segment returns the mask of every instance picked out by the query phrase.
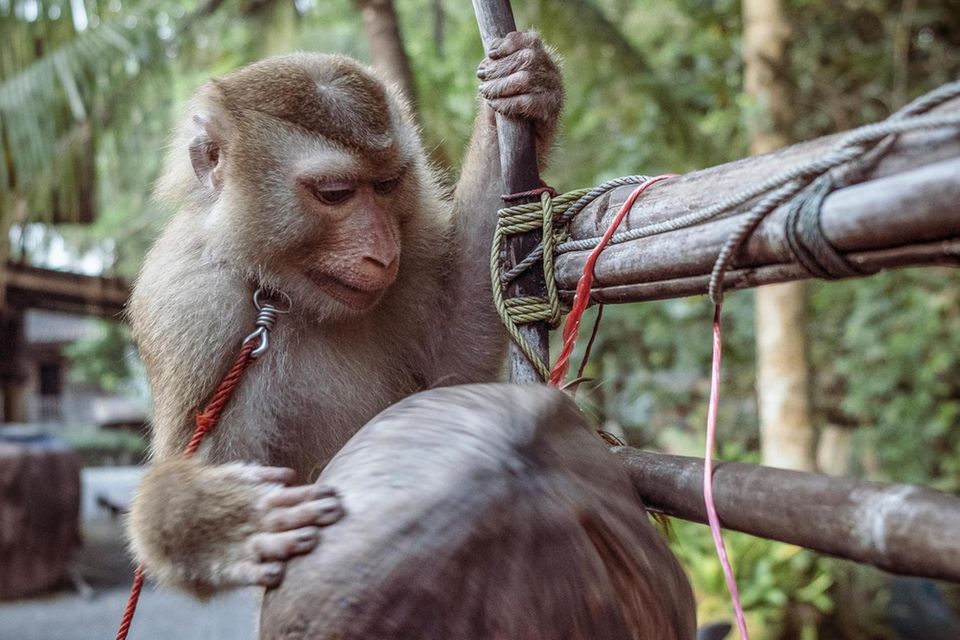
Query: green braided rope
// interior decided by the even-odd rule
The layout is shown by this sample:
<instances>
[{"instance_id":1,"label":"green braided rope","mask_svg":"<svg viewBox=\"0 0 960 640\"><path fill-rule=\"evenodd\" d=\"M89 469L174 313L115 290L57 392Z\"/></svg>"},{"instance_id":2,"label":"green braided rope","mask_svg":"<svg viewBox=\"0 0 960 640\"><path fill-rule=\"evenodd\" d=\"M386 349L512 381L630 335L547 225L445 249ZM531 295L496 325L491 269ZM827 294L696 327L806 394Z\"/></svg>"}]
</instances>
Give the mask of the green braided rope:
<instances>
[{"instance_id":1,"label":"green braided rope","mask_svg":"<svg viewBox=\"0 0 960 640\"><path fill-rule=\"evenodd\" d=\"M553 327L559 323L561 312L560 300L554 273L554 257L555 247L566 239L566 228L555 228L555 223L571 205L587 193L589 189L582 189L551 198L548 193L541 193L540 201L505 208L498 211L498 219L494 235L490 260L490 273L495 307L510 336L544 379L549 378L549 365L541 359L519 330L519 325L537 322L547 322ZM542 267L545 280L547 297L526 296L506 298L506 285L502 278L503 264L501 257L505 241L508 236L537 230L544 229Z\"/></svg>"}]
</instances>

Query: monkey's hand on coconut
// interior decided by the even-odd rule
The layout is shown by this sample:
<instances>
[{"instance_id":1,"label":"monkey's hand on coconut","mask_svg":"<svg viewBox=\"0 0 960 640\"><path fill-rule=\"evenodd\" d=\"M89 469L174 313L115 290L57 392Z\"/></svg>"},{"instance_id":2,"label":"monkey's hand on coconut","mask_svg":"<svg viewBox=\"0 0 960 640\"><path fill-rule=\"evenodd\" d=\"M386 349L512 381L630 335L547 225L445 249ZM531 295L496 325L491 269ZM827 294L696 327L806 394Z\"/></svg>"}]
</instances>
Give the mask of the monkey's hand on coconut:
<instances>
[{"instance_id":1,"label":"monkey's hand on coconut","mask_svg":"<svg viewBox=\"0 0 960 640\"><path fill-rule=\"evenodd\" d=\"M340 501L332 488L314 484L292 486L297 480L294 470L243 463L209 466L195 459L179 460L157 462L144 479L131 509L131 545L135 555L145 566L148 574L162 584L190 592L203 599L222 589L245 586L276 587L282 581L287 559L310 552L320 542L321 528L334 523L344 515Z\"/></svg>"},{"instance_id":2,"label":"monkey's hand on coconut","mask_svg":"<svg viewBox=\"0 0 960 640\"><path fill-rule=\"evenodd\" d=\"M563 82L556 57L533 32L511 32L506 36L493 42L478 69L477 75L481 82L479 89L482 96L494 111L508 117L531 119L535 125L539 147L550 145L564 100Z\"/></svg>"}]
</instances>

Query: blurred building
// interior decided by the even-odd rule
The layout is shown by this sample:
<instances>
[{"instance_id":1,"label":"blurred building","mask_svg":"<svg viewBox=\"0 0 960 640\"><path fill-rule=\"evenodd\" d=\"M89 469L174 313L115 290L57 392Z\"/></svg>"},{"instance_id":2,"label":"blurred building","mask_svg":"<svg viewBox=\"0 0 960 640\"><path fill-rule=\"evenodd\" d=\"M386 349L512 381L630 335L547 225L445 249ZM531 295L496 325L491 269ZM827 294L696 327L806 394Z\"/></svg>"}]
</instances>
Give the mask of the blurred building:
<instances>
[{"instance_id":1,"label":"blurred building","mask_svg":"<svg viewBox=\"0 0 960 640\"><path fill-rule=\"evenodd\" d=\"M139 425L145 421L145 412L142 400L118 394L106 393L95 385L73 381L69 374L71 363L65 352L65 348L76 341L96 338L102 328L95 319L78 315L29 309L24 316L24 335L21 366L25 398L26 422L46 424L54 423L78 425Z\"/></svg>"},{"instance_id":2,"label":"blurred building","mask_svg":"<svg viewBox=\"0 0 960 640\"><path fill-rule=\"evenodd\" d=\"M119 279L75 274L8 262L3 274L5 289L0 312L0 423L20 423L99 426L143 425L146 409L144 398L105 392L96 385L74 382L69 374L72 365L64 350L68 344L95 337L100 329L96 317L118 321L128 294L128 285Z\"/></svg>"}]
</instances>

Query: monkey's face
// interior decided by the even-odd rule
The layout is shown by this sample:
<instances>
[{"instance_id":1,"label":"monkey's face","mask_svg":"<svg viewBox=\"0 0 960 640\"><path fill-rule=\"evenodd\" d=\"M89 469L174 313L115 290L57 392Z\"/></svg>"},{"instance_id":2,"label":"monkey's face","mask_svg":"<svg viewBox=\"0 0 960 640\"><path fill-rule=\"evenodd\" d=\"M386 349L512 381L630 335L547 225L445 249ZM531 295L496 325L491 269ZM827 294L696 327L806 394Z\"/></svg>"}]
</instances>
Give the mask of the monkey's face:
<instances>
[{"instance_id":1,"label":"monkey's face","mask_svg":"<svg viewBox=\"0 0 960 640\"><path fill-rule=\"evenodd\" d=\"M325 318L341 318L359 315L375 307L398 277L402 258L403 222L415 213L415 176L394 144L379 152L360 153L299 131L271 131L261 125L259 135L267 131L282 153L248 154L257 158L256 166L244 166L242 172L226 171L224 191L241 195L229 207L229 216L233 221L224 232L244 235L244 253L258 266L263 278L276 280L279 287L293 297L299 306L307 305ZM251 222L258 231L253 242L249 242ZM249 180L252 171L258 178Z\"/></svg>"},{"instance_id":2,"label":"monkey's face","mask_svg":"<svg viewBox=\"0 0 960 640\"><path fill-rule=\"evenodd\" d=\"M309 281L322 293L352 312L362 312L374 307L397 278L401 257L401 212L405 209L402 202L409 178L405 166L395 161L378 167L372 166L364 167L354 155L341 152L310 158L294 172L293 187L296 197L297 215L304 217L311 232L297 245L295 262Z\"/></svg>"},{"instance_id":3,"label":"monkey's face","mask_svg":"<svg viewBox=\"0 0 960 640\"><path fill-rule=\"evenodd\" d=\"M403 223L416 213L420 189L413 167L420 151L415 129L406 119L401 108L377 79L355 63L336 56L294 55L255 64L212 82L206 93L206 112L194 119L197 130L190 147L190 157L199 182L216 198L209 224L212 242L226 247L221 256L268 285L288 293L298 306L311 308L323 318L344 318L367 312L379 302L397 278L400 269Z\"/></svg>"}]
</instances>

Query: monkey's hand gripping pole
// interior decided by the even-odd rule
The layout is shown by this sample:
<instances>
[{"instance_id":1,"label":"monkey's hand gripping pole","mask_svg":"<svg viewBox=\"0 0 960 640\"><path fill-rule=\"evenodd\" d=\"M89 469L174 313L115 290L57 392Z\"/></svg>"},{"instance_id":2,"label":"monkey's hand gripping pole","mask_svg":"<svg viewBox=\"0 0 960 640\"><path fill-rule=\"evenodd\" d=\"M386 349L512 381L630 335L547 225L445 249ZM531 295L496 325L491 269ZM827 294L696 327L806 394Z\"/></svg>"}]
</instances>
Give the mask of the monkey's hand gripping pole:
<instances>
[{"instance_id":1,"label":"monkey's hand gripping pole","mask_svg":"<svg viewBox=\"0 0 960 640\"><path fill-rule=\"evenodd\" d=\"M530 192L535 194L521 198L511 198L511 204L520 204L538 200L537 190L542 184L539 177L534 130L531 122L507 117L497 113L496 120L501 169L507 194L522 194ZM484 48L489 50L493 41L517 30L509 0L472 0ZM542 240L542 229L512 236L507 242L506 248L508 267L515 265L536 248ZM516 345L512 343L510 352L511 381L518 383L544 382L537 368ZM507 291L510 297L529 296L544 297L546 289L544 277L540 270L530 269L517 278ZM544 363L549 362L548 325L543 321L519 326L519 330Z\"/></svg>"},{"instance_id":2,"label":"monkey's hand gripping pole","mask_svg":"<svg viewBox=\"0 0 960 640\"><path fill-rule=\"evenodd\" d=\"M195 421L195 430L184 451L184 457L193 457L206 436L216 427L227 404L249 365L269 349L269 335L279 316L290 312L291 300L284 294L285 307L279 307L268 299L263 289L258 288L253 295L253 303L258 312L255 322L255 330L244 339L235 361L219 385L203 411L197 414ZM145 577L145 568L141 564L135 571L130 593L117 633L116 640L126 640L138 603Z\"/></svg>"}]
</instances>

